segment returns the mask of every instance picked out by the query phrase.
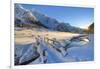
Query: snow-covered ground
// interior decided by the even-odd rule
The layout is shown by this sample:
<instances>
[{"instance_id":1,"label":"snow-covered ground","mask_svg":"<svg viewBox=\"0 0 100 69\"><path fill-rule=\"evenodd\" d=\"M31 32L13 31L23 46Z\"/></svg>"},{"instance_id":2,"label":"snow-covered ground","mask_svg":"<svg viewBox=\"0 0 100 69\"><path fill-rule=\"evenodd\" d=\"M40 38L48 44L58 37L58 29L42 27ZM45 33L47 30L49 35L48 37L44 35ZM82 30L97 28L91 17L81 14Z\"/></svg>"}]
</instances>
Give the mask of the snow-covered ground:
<instances>
[{"instance_id":1,"label":"snow-covered ground","mask_svg":"<svg viewBox=\"0 0 100 69\"><path fill-rule=\"evenodd\" d=\"M88 61L90 61L94 60L94 36L93 34L85 35L84 35L80 34L80 35L75 36L77 37L74 36L69 39L65 38L67 39L62 40L50 39L52 40L47 40L46 37L42 36L43 37L39 36L34 39L36 39L36 43L26 44L25 45L23 44L24 45L19 44L15 44L15 61L16 65L34 64L47 63L55 63L70 62ZM81 35L82 35L83 36L79 36Z\"/></svg>"},{"instance_id":2,"label":"snow-covered ground","mask_svg":"<svg viewBox=\"0 0 100 69\"><path fill-rule=\"evenodd\" d=\"M72 58L76 58L77 61L90 61L94 60L94 36L95 35L91 34L89 36L89 43L86 44L81 47L75 47L71 48L68 50L69 56L74 57Z\"/></svg>"}]
</instances>

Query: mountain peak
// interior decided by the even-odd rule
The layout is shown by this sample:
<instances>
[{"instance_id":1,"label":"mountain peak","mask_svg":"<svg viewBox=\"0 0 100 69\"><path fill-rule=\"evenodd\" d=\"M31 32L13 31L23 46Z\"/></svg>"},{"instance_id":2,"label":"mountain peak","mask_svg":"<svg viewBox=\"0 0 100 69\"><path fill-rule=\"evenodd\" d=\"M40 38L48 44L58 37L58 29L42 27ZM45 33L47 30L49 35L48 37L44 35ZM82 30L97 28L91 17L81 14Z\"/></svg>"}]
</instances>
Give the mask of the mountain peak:
<instances>
[{"instance_id":1,"label":"mountain peak","mask_svg":"<svg viewBox=\"0 0 100 69\"><path fill-rule=\"evenodd\" d=\"M72 26L68 23L63 23L65 22L62 23L55 19L51 17L47 16L47 15L40 12L35 9L31 9L31 10L23 8L20 4L15 4L15 25L17 22L17 26L19 24L26 24L31 26L31 25L35 24L36 26L36 24L40 26L44 27L50 30L58 31L67 32L76 32L80 33L82 30L82 29L74 27L75 26Z\"/></svg>"}]
</instances>

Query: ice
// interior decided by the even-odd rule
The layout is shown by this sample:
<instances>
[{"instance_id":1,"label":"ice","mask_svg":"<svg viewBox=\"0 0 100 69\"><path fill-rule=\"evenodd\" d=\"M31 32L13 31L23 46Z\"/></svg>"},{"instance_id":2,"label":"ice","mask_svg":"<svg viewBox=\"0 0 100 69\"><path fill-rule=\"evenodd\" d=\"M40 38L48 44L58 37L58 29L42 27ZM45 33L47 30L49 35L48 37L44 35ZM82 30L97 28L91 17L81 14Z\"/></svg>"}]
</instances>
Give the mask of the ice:
<instances>
[{"instance_id":1,"label":"ice","mask_svg":"<svg viewBox=\"0 0 100 69\"><path fill-rule=\"evenodd\" d=\"M92 50L94 50L93 46L94 48L93 36L94 36L93 34L89 34L88 37L88 39L85 38L85 36L83 40L85 41L81 41L80 39L78 40L74 40L67 43L65 42L66 44L70 43L67 47L67 49L65 50L63 45L66 45L63 43L57 45L58 44L54 45L56 44L52 45L47 43L49 42L45 42L45 37L43 36L41 37L40 35L37 39L39 43L39 45L34 44L30 44L21 46L15 46L16 49L15 50L16 55L15 58L18 58L16 59L15 59L18 64L19 62L19 66L21 63L27 62L25 61L31 60L31 59L39 54L39 56L34 60L29 62L28 64L33 64L48 63L54 63L69 62L74 62L78 61L76 62L83 61L92 61L94 58L94 51ZM19 57L19 60L16 60L18 59ZM66 41L68 41L67 39ZM60 43L60 41L58 42Z\"/></svg>"}]
</instances>

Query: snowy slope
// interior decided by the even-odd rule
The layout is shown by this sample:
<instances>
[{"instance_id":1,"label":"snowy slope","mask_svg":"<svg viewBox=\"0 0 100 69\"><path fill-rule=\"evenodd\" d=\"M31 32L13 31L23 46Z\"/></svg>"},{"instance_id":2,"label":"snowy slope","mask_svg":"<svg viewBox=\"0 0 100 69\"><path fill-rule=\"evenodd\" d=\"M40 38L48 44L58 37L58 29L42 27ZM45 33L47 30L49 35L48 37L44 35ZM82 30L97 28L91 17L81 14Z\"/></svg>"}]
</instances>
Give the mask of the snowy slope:
<instances>
[{"instance_id":1,"label":"snowy slope","mask_svg":"<svg viewBox=\"0 0 100 69\"><path fill-rule=\"evenodd\" d=\"M15 4L15 21L17 19L21 20L22 23L27 23L25 24L30 23L33 21L34 22L38 21L37 20L30 11L25 9L20 5Z\"/></svg>"},{"instance_id":2,"label":"snowy slope","mask_svg":"<svg viewBox=\"0 0 100 69\"><path fill-rule=\"evenodd\" d=\"M32 13L38 20L39 21L43 24L50 29L55 29L56 27L59 23L57 20L47 16L33 9L31 11Z\"/></svg>"},{"instance_id":3,"label":"snowy slope","mask_svg":"<svg viewBox=\"0 0 100 69\"><path fill-rule=\"evenodd\" d=\"M14 23L22 24L20 23L29 24L35 24L40 25L50 30L57 31L68 32L72 32L83 33L83 29L82 29L72 26L68 23L62 23L53 18L50 17L44 14L40 13L40 12L35 10L34 8L30 10L28 10L24 8L20 5L19 4L15 4L15 20L16 22Z\"/></svg>"},{"instance_id":4,"label":"snowy slope","mask_svg":"<svg viewBox=\"0 0 100 69\"><path fill-rule=\"evenodd\" d=\"M32 21L37 22L37 21L41 22L41 25L43 25L48 28L50 29L54 29L58 24L58 21L57 20L44 15L45 14L42 14L35 10L29 10L25 9L20 5L16 4L15 7L15 20L18 19L20 19L22 23L26 23L26 24L31 22Z\"/></svg>"}]
</instances>

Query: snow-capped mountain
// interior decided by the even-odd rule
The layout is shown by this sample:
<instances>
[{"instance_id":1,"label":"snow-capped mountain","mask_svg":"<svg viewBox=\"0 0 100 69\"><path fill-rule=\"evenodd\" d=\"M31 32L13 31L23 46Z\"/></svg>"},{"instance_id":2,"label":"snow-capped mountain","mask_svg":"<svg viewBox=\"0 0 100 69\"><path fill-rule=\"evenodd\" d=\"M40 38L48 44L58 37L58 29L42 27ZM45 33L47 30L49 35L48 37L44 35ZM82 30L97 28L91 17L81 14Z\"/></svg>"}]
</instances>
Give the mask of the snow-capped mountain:
<instances>
[{"instance_id":1,"label":"snow-capped mountain","mask_svg":"<svg viewBox=\"0 0 100 69\"><path fill-rule=\"evenodd\" d=\"M79 32L77 33L83 32L83 30L79 28L77 28L73 26L72 26L68 23L62 23L53 18L50 17L37 11L33 9L32 10L28 10L24 8L20 5L19 4L15 4L15 25L19 25L18 26L21 24L22 25L23 24L30 25L34 25L34 24L38 26L38 25L46 28L46 29L58 31L67 32Z\"/></svg>"},{"instance_id":2,"label":"snow-capped mountain","mask_svg":"<svg viewBox=\"0 0 100 69\"><path fill-rule=\"evenodd\" d=\"M39 21L44 25L50 29L53 29L54 30L59 23L57 20L47 16L47 15L39 13L39 12L33 9L34 10L31 10L32 13L38 20Z\"/></svg>"},{"instance_id":3,"label":"snow-capped mountain","mask_svg":"<svg viewBox=\"0 0 100 69\"><path fill-rule=\"evenodd\" d=\"M36 17L34 16L33 15L30 11L25 9L20 5L15 5L15 25L18 24L30 24L38 22L37 21Z\"/></svg>"},{"instance_id":4,"label":"snow-capped mountain","mask_svg":"<svg viewBox=\"0 0 100 69\"><path fill-rule=\"evenodd\" d=\"M21 23L28 24L33 23L37 23L37 22L41 25L49 29L53 29L53 31L55 27L59 24L57 20L46 16L47 15L42 14L35 10L30 10L24 9L21 5L17 5L16 3L15 8L15 21L18 21L16 22L18 25L19 21Z\"/></svg>"}]
</instances>

